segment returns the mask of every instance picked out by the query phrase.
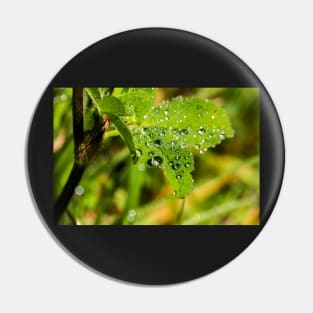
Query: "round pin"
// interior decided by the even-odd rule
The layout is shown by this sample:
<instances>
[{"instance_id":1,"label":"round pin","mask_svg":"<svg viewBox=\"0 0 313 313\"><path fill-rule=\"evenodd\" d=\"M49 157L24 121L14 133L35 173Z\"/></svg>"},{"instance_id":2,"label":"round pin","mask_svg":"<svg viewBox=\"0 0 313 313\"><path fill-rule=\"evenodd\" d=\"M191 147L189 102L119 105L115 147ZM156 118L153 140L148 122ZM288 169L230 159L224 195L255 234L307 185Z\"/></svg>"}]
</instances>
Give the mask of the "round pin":
<instances>
[{"instance_id":1,"label":"round pin","mask_svg":"<svg viewBox=\"0 0 313 313\"><path fill-rule=\"evenodd\" d=\"M148 284L170 284L191 280L210 273L222 267L240 254L252 242L262 229L273 211L281 186L284 168L284 142L280 122L272 100L261 82L248 66L230 51L213 41L192 33L173 29L149 28L123 32L100 41L84 50L63 67L46 88L33 116L28 139L28 174L33 196L44 222L64 248L90 268L111 277L130 282Z\"/></svg>"}]
</instances>

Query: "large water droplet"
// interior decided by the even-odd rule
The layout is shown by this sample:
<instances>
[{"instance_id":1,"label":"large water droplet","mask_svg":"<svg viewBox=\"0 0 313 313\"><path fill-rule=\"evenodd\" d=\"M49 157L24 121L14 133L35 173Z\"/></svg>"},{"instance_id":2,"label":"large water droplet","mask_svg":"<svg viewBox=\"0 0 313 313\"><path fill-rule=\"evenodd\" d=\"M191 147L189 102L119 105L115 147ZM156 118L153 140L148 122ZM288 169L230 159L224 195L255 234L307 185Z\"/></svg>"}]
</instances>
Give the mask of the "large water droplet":
<instances>
[{"instance_id":1,"label":"large water droplet","mask_svg":"<svg viewBox=\"0 0 313 313\"><path fill-rule=\"evenodd\" d=\"M159 139L158 139L154 141L156 147L161 147L162 143L163 142Z\"/></svg>"},{"instance_id":2,"label":"large water droplet","mask_svg":"<svg viewBox=\"0 0 313 313\"><path fill-rule=\"evenodd\" d=\"M157 157L154 157L154 160L155 166L158 166L162 164L163 162L163 158L159 156L155 156Z\"/></svg>"},{"instance_id":3,"label":"large water droplet","mask_svg":"<svg viewBox=\"0 0 313 313\"><path fill-rule=\"evenodd\" d=\"M186 136L188 133L187 129L182 129L180 132L181 135Z\"/></svg>"},{"instance_id":4,"label":"large water droplet","mask_svg":"<svg viewBox=\"0 0 313 313\"><path fill-rule=\"evenodd\" d=\"M203 126L201 126L198 131L198 132L200 135L204 135L205 134L205 130Z\"/></svg>"},{"instance_id":5,"label":"large water droplet","mask_svg":"<svg viewBox=\"0 0 313 313\"><path fill-rule=\"evenodd\" d=\"M137 157L141 157L142 155L142 150L141 149L137 149L136 151L136 155Z\"/></svg>"},{"instance_id":6,"label":"large water droplet","mask_svg":"<svg viewBox=\"0 0 313 313\"><path fill-rule=\"evenodd\" d=\"M176 165L175 163L172 167L173 170L178 170L180 168L180 164L178 162Z\"/></svg>"},{"instance_id":7,"label":"large water droplet","mask_svg":"<svg viewBox=\"0 0 313 313\"><path fill-rule=\"evenodd\" d=\"M84 190L85 191L83 186L79 185L75 187L75 194L80 196L84 194Z\"/></svg>"},{"instance_id":8,"label":"large water droplet","mask_svg":"<svg viewBox=\"0 0 313 313\"><path fill-rule=\"evenodd\" d=\"M157 167L161 165L163 162L163 161L162 157L158 156L154 157L148 160L147 163L149 166L153 166Z\"/></svg>"}]
</instances>

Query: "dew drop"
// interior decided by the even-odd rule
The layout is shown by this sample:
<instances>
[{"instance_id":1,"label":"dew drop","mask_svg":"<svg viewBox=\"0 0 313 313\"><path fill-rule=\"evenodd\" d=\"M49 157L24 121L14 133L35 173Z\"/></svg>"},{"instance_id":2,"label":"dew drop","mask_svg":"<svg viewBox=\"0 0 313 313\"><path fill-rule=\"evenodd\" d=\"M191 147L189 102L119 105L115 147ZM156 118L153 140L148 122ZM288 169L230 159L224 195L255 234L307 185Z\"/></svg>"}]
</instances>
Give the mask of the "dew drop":
<instances>
[{"instance_id":1,"label":"dew drop","mask_svg":"<svg viewBox=\"0 0 313 313\"><path fill-rule=\"evenodd\" d=\"M80 185L79 185L75 187L75 194L79 196L83 195L85 190L84 191L84 187Z\"/></svg>"},{"instance_id":2,"label":"dew drop","mask_svg":"<svg viewBox=\"0 0 313 313\"><path fill-rule=\"evenodd\" d=\"M176 175L177 180L178 179L181 179L181 175Z\"/></svg>"},{"instance_id":3,"label":"dew drop","mask_svg":"<svg viewBox=\"0 0 313 313\"><path fill-rule=\"evenodd\" d=\"M147 130L147 128L142 128L142 134L146 134Z\"/></svg>"},{"instance_id":4,"label":"dew drop","mask_svg":"<svg viewBox=\"0 0 313 313\"><path fill-rule=\"evenodd\" d=\"M146 142L145 145L149 148L153 147L152 146L151 142Z\"/></svg>"},{"instance_id":5,"label":"dew drop","mask_svg":"<svg viewBox=\"0 0 313 313\"><path fill-rule=\"evenodd\" d=\"M162 130L159 135L162 137L166 136L165 135L165 131Z\"/></svg>"},{"instance_id":6,"label":"dew drop","mask_svg":"<svg viewBox=\"0 0 313 313\"><path fill-rule=\"evenodd\" d=\"M176 165L175 163L172 167L173 170L178 170L180 168L180 164L178 162Z\"/></svg>"},{"instance_id":7,"label":"dew drop","mask_svg":"<svg viewBox=\"0 0 313 313\"><path fill-rule=\"evenodd\" d=\"M166 115L164 119L167 121L169 120L169 117L167 116Z\"/></svg>"},{"instance_id":8,"label":"dew drop","mask_svg":"<svg viewBox=\"0 0 313 313\"><path fill-rule=\"evenodd\" d=\"M149 151L148 154L151 158L152 157L156 154L152 151Z\"/></svg>"},{"instance_id":9,"label":"dew drop","mask_svg":"<svg viewBox=\"0 0 313 313\"><path fill-rule=\"evenodd\" d=\"M166 109L164 112L165 115L168 115L169 113L168 109L167 111Z\"/></svg>"},{"instance_id":10,"label":"dew drop","mask_svg":"<svg viewBox=\"0 0 313 313\"><path fill-rule=\"evenodd\" d=\"M205 134L205 130L203 126L201 126L198 131L198 132L200 135L204 135Z\"/></svg>"},{"instance_id":11,"label":"dew drop","mask_svg":"<svg viewBox=\"0 0 313 313\"><path fill-rule=\"evenodd\" d=\"M157 147L161 147L162 143L163 142L159 139L158 139L154 141L155 146Z\"/></svg>"},{"instance_id":12,"label":"dew drop","mask_svg":"<svg viewBox=\"0 0 313 313\"><path fill-rule=\"evenodd\" d=\"M132 209L128 212L127 218L128 222L134 222L134 221L136 217L136 211Z\"/></svg>"},{"instance_id":13,"label":"dew drop","mask_svg":"<svg viewBox=\"0 0 313 313\"><path fill-rule=\"evenodd\" d=\"M188 162L186 164L185 162L185 167L188 168L189 168L191 164Z\"/></svg>"},{"instance_id":14,"label":"dew drop","mask_svg":"<svg viewBox=\"0 0 313 313\"><path fill-rule=\"evenodd\" d=\"M142 155L142 150L138 149L136 151L136 155L137 157L141 157Z\"/></svg>"},{"instance_id":15,"label":"dew drop","mask_svg":"<svg viewBox=\"0 0 313 313\"><path fill-rule=\"evenodd\" d=\"M181 157L178 155L176 155L175 159L178 160L180 160Z\"/></svg>"},{"instance_id":16,"label":"dew drop","mask_svg":"<svg viewBox=\"0 0 313 313\"><path fill-rule=\"evenodd\" d=\"M176 128L175 128L172 130L173 134L177 134L178 133L178 129Z\"/></svg>"},{"instance_id":17,"label":"dew drop","mask_svg":"<svg viewBox=\"0 0 313 313\"><path fill-rule=\"evenodd\" d=\"M187 129L182 129L180 132L181 135L186 136L188 133Z\"/></svg>"},{"instance_id":18,"label":"dew drop","mask_svg":"<svg viewBox=\"0 0 313 313\"><path fill-rule=\"evenodd\" d=\"M138 168L140 171L144 171L145 169L145 165L144 164L140 164L139 163Z\"/></svg>"},{"instance_id":19,"label":"dew drop","mask_svg":"<svg viewBox=\"0 0 313 313\"><path fill-rule=\"evenodd\" d=\"M157 167L161 165L163 162L163 161L162 157L158 156L154 157L148 160L147 163L149 166L153 166Z\"/></svg>"},{"instance_id":20,"label":"dew drop","mask_svg":"<svg viewBox=\"0 0 313 313\"><path fill-rule=\"evenodd\" d=\"M154 157L155 166L158 166L162 164L163 162L163 158L159 156L155 156L157 157Z\"/></svg>"}]
</instances>

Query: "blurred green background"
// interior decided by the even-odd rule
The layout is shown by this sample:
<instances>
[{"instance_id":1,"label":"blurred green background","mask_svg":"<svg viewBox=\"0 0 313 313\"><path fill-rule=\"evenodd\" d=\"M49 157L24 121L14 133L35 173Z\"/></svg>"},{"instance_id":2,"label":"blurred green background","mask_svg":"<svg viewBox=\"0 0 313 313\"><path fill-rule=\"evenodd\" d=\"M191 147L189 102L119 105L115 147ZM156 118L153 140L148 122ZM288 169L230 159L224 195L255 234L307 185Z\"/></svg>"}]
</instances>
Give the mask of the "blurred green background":
<instances>
[{"instance_id":1,"label":"blurred green background","mask_svg":"<svg viewBox=\"0 0 313 313\"><path fill-rule=\"evenodd\" d=\"M186 97L192 96L213 100L227 111L235 131L235 137L224 141L219 145L202 154L194 149L195 169L193 173L194 187L184 201L174 197L172 188L167 182L161 170L156 168L150 168L141 172L133 165L128 149L120 136L109 135L117 133L109 129L106 133L100 150L90 162L69 204L68 208L79 225L171 225L175 224L186 225L250 225L259 224L259 122L259 90L255 88L157 88L157 103L180 95ZM53 142L54 164L54 200L58 197L68 178L74 161L74 152L72 122L72 88L55 88L54 93L54 137ZM65 215L60 223L71 224ZM86 126L88 123L88 116L86 116Z\"/></svg>"}]
</instances>

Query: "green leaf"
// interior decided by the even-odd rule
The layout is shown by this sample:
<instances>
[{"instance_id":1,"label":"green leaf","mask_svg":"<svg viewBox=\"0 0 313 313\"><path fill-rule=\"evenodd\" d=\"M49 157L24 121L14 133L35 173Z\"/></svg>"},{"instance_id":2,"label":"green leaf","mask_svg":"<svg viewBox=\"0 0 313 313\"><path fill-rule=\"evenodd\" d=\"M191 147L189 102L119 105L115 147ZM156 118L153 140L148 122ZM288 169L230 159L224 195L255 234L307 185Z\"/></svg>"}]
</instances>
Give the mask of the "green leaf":
<instances>
[{"instance_id":1,"label":"green leaf","mask_svg":"<svg viewBox=\"0 0 313 313\"><path fill-rule=\"evenodd\" d=\"M115 97L113 96L107 95L109 96L104 96L98 105L98 108L101 114L110 113L117 113L121 115L125 114L125 109L121 101Z\"/></svg>"},{"instance_id":2,"label":"green leaf","mask_svg":"<svg viewBox=\"0 0 313 313\"><path fill-rule=\"evenodd\" d=\"M193 156L190 148L177 142L170 132L167 131L167 128L157 127L150 127L148 128L136 128L132 133L137 150L136 151L137 157L139 158L137 166L142 171L150 167L156 167L162 169L169 182L174 189L174 193L177 198L183 198L190 190L192 186L192 178L191 173L194 168Z\"/></svg>"},{"instance_id":3,"label":"green leaf","mask_svg":"<svg viewBox=\"0 0 313 313\"><path fill-rule=\"evenodd\" d=\"M149 125L153 124L166 128L169 133L181 144L192 146L201 151L205 151L209 148L221 143L224 139L233 137L234 135L230 120L226 112L214 102L195 98L189 98L177 97L170 101L163 102L159 107L154 107L146 116L144 124Z\"/></svg>"},{"instance_id":4,"label":"green leaf","mask_svg":"<svg viewBox=\"0 0 313 313\"><path fill-rule=\"evenodd\" d=\"M123 90L117 92L120 92L119 97L125 108L127 113L131 114L135 113L136 118L137 122L141 122L146 114L150 111L152 106L155 104L156 98L156 88L123 88Z\"/></svg>"},{"instance_id":5,"label":"green leaf","mask_svg":"<svg viewBox=\"0 0 313 313\"><path fill-rule=\"evenodd\" d=\"M94 104L98 105L101 102L102 96L100 89L101 88L85 88L89 96L92 100L94 103Z\"/></svg>"},{"instance_id":6,"label":"green leaf","mask_svg":"<svg viewBox=\"0 0 313 313\"><path fill-rule=\"evenodd\" d=\"M127 127L124 123L117 115L110 113L108 113L108 116L121 135L127 145L129 149L129 150L135 164L137 162L138 158L136 154L136 150L132 135Z\"/></svg>"}]
</instances>

